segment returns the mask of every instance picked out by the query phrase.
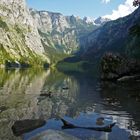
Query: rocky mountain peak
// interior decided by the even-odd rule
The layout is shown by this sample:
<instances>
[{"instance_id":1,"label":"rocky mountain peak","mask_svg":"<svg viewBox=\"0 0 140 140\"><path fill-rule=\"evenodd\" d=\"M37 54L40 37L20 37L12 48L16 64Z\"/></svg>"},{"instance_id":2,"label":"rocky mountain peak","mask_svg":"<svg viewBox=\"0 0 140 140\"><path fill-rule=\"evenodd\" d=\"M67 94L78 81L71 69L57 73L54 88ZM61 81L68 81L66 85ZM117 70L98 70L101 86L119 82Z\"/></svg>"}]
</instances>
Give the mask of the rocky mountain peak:
<instances>
[{"instance_id":1,"label":"rocky mountain peak","mask_svg":"<svg viewBox=\"0 0 140 140\"><path fill-rule=\"evenodd\" d=\"M50 12L46 11L39 11L31 9L30 8L30 12L34 19L36 24L37 24L38 28L43 32L50 32L54 29L59 32L63 32L66 28L69 28L69 26L67 22L66 17L59 13Z\"/></svg>"},{"instance_id":2,"label":"rocky mountain peak","mask_svg":"<svg viewBox=\"0 0 140 140\"><path fill-rule=\"evenodd\" d=\"M110 19L101 17L97 17L99 18L95 19L94 23L97 25L101 25L109 21L112 21Z\"/></svg>"},{"instance_id":3,"label":"rocky mountain peak","mask_svg":"<svg viewBox=\"0 0 140 140\"><path fill-rule=\"evenodd\" d=\"M33 27L33 22L31 17L29 13L29 11L26 4L25 0L1 0L0 3L0 15L4 17L9 17L9 20L7 22L9 21L11 23L15 23L13 24L17 23L29 25L32 25Z\"/></svg>"},{"instance_id":4,"label":"rocky mountain peak","mask_svg":"<svg viewBox=\"0 0 140 140\"><path fill-rule=\"evenodd\" d=\"M94 19L90 17L84 17L83 20L87 23L93 23L94 25Z\"/></svg>"}]
</instances>

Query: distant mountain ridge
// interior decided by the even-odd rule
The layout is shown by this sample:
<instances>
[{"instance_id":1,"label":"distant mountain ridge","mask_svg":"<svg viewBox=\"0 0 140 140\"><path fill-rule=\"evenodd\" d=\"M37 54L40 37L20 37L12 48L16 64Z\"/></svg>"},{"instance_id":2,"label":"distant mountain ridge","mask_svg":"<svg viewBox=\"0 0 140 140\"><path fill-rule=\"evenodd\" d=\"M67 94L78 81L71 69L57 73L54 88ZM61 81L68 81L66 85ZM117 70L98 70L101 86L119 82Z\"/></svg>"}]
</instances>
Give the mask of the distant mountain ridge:
<instances>
[{"instance_id":1,"label":"distant mountain ridge","mask_svg":"<svg viewBox=\"0 0 140 140\"><path fill-rule=\"evenodd\" d=\"M111 19L100 17L98 17L98 18L94 20L94 24L96 25L100 25L104 24L109 21L111 21Z\"/></svg>"},{"instance_id":2,"label":"distant mountain ridge","mask_svg":"<svg viewBox=\"0 0 140 140\"><path fill-rule=\"evenodd\" d=\"M32 9L30 9L30 12L34 20L40 34L43 46L44 46L46 53L47 57L48 55L49 57L52 62L52 63L56 62L66 56L72 54L78 50L79 50L80 38L85 35L97 28L97 26L90 22L86 22L85 20L78 17L73 16L65 16L60 13L56 13L47 11L39 11Z\"/></svg>"},{"instance_id":3,"label":"distant mountain ridge","mask_svg":"<svg viewBox=\"0 0 140 140\"><path fill-rule=\"evenodd\" d=\"M138 9L131 14L125 17L117 19L118 20L110 21L108 22L101 27L95 30L94 31L83 38L81 40L81 48L82 50L80 56L81 54L81 58L86 59L92 61L101 57L104 53L109 52L117 52L123 55L126 55L132 57L140 56L140 46L139 48L140 39L139 37L135 35L135 36L130 35L130 30L133 26L138 25L140 25L140 6Z\"/></svg>"}]
</instances>

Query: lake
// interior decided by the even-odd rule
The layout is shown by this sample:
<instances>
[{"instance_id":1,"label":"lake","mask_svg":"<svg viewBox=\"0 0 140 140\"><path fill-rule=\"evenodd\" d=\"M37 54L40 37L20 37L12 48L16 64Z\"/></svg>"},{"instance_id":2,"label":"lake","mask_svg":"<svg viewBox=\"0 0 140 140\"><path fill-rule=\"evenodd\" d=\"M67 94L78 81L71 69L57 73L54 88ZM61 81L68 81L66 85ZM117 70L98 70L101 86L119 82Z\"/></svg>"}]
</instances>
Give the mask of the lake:
<instances>
[{"instance_id":1,"label":"lake","mask_svg":"<svg viewBox=\"0 0 140 140\"><path fill-rule=\"evenodd\" d=\"M49 129L55 130L59 130L76 137L82 140L140 140L140 98L137 96L140 91L140 82L134 83L121 83L103 82L99 80L96 76L88 74L80 73L69 73L65 74L56 70L38 70L32 69L18 70L8 70L0 69L0 140L29 140L33 137L40 133ZM78 129L62 129L62 123L58 117L62 117L71 122L78 125L89 126L94 126L97 118L104 117L109 123L116 122L115 126L110 133L77 128ZM15 121L20 120L24 120L26 119L42 119L46 121L45 125L39 128L24 134L18 137L14 136L11 128ZM46 92L51 92L51 96L39 96L42 94L48 93Z\"/></svg>"}]
</instances>

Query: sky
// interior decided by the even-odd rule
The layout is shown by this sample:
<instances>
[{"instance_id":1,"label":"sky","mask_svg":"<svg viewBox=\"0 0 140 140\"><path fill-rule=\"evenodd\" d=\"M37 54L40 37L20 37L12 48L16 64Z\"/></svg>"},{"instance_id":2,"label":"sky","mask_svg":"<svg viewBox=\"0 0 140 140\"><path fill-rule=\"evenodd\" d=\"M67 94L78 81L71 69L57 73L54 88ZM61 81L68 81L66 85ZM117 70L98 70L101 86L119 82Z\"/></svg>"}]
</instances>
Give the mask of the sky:
<instances>
[{"instance_id":1,"label":"sky","mask_svg":"<svg viewBox=\"0 0 140 140\"><path fill-rule=\"evenodd\" d=\"M82 18L86 16L88 17L95 18L101 16L112 19L117 19L117 18L125 16L133 12L136 9L132 6L133 0L27 0L28 6L28 7L33 8L39 10L44 10L53 12L57 12L61 13L65 15L72 15L79 16Z\"/></svg>"}]
</instances>

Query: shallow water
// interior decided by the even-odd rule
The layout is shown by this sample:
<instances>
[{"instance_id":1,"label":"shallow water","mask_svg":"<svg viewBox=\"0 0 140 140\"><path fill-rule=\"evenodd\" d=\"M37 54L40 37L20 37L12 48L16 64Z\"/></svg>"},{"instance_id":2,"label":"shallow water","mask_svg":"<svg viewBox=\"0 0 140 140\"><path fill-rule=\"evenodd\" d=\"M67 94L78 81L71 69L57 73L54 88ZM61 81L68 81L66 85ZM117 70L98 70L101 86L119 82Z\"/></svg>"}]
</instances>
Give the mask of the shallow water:
<instances>
[{"instance_id":1,"label":"shallow water","mask_svg":"<svg viewBox=\"0 0 140 140\"><path fill-rule=\"evenodd\" d=\"M140 94L140 83L121 84L111 83L105 83L101 82L93 76L85 74L66 74L59 72L55 70L35 70L31 69L23 70L5 70L1 69L0 72L0 140L21 140L19 139L29 140L33 137L40 133L49 129L64 131L64 132L77 137L83 140L140 140L140 99L135 95ZM99 117L104 117L107 123L116 122L116 126L113 129L111 133L99 132L90 130L80 129L62 129L62 123L59 119L59 116L63 117L73 123L81 126L95 126L96 119ZM11 128L13 124L16 120L23 120L26 119L44 119L47 123L42 127L28 133L26 133L19 137L15 137L12 132ZM48 92L51 91L51 97L44 97L40 96L40 94Z\"/></svg>"}]
</instances>

